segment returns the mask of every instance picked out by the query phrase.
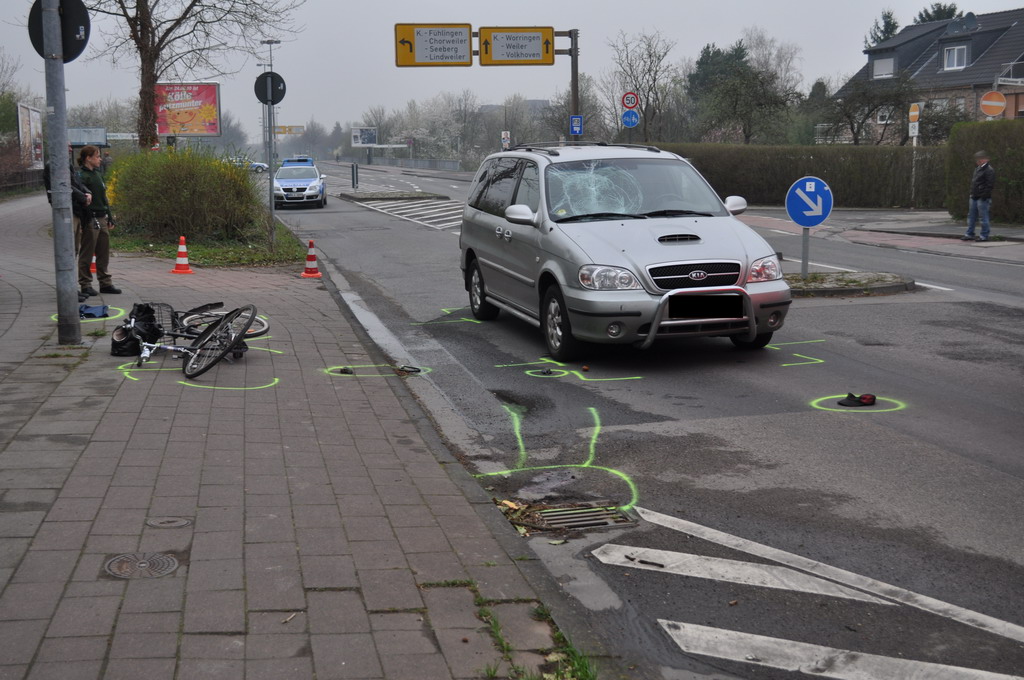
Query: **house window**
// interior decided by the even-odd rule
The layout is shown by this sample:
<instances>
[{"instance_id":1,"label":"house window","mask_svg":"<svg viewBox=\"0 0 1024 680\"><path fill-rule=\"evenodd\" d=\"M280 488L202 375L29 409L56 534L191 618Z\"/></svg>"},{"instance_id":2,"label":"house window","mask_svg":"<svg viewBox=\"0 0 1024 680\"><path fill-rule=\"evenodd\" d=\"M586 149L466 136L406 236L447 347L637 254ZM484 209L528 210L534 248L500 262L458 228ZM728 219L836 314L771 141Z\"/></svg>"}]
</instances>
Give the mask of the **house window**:
<instances>
[{"instance_id":1,"label":"house window","mask_svg":"<svg viewBox=\"0 0 1024 680\"><path fill-rule=\"evenodd\" d=\"M878 110L876 121L881 125L887 125L893 122L893 113L894 109L890 107L884 107Z\"/></svg>"},{"instance_id":2,"label":"house window","mask_svg":"<svg viewBox=\"0 0 1024 680\"><path fill-rule=\"evenodd\" d=\"M944 51L944 70L959 70L966 67L966 46L957 46L955 47L947 47Z\"/></svg>"},{"instance_id":3,"label":"house window","mask_svg":"<svg viewBox=\"0 0 1024 680\"><path fill-rule=\"evenodd\" d=\"M883 58L875 59L872 63L873 68L872 75L873 79L888 78L893 77L894 71L894 58Z\"/></svg>"}]
</instances>

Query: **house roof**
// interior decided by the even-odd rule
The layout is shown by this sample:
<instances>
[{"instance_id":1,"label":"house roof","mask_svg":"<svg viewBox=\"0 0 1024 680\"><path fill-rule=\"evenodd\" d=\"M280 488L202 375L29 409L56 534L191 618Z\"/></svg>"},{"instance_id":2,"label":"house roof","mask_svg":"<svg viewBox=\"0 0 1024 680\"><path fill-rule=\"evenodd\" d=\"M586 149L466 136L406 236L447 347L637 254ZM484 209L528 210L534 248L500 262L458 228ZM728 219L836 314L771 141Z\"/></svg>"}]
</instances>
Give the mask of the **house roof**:
<instances>
[{"instance_id":1,"label":"house roof","mask_svg":"<svg viewBox=\"0 0 1024 680\"><path fill-rule=\"evenodd\" d=\"M871 79L871 61L875 58L895 57L897 70L911 78L918 89L932 90L972 86L991 86L1003 70L1003 64L1019 61L1024 57L1024 8L977 15L977 26L972 30L958 30L952 19L908 26L889 39L864 50L869 62L835 94L841 97L854 81ZM944 71L941 54L944 47L968 44L968 64L964 69Z\"/></svg>"}]
</instances>

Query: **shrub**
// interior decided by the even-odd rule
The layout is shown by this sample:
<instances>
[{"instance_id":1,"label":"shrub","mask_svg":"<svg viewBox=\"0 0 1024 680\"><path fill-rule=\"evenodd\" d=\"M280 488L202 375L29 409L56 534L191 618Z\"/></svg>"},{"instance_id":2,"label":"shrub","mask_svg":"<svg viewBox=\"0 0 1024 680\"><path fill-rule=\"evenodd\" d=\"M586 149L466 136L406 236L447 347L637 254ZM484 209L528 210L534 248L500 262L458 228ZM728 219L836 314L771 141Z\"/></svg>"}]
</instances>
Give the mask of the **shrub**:
<instances>
[{"instance_id":1,"label":"shrub","mask_svg":"<svg viewBox=\"0 0 1024 680\"><path fill-rule=\"evenodd\" d=\"M119 157L108 183L108 195L119 227L129 233L144 234L159 240L176 239L181 235L198 240L239 240L250 234L266 232L267 216L264 198L246 168L233 165L210 153L188 149L174 152L141 152Z\"/></svg>"},{"instance_id":2,"label":"shrub","mask_svg":"<svg viewBox=\"0 0 1024 680\"><path fill-rule=\"evenodd\" d=\"M832 145L798 146L776 146L709 144L658 144L658 146L690 159L722 197L733 194L743 196L750 204L781 205L791 184L803 176L817 176L828 182L834 194L836 207L879 208L901 207L942 208L944 196L944 151L942 147L918 148L916 152L916 192L911 201L911 179L914 151L911 147Z\"/></svg>"},{"instance_id":3,"label":"shrub","mask_svg":"<svg viewBox=\"0 0 1024 680\"><path fill-rule=\"evenodd\" d=\"M990 121L958 124L954 127L947 144L945 192L946 204L954 218L962 219L967 216L971 181L976 164L973 155L979 150L986 150L991 156L996 178L995 189L993 193L992 216L994 220L1018 223L1024 221L1024 120L995 120Z\"/></svg>"}]
</instances>

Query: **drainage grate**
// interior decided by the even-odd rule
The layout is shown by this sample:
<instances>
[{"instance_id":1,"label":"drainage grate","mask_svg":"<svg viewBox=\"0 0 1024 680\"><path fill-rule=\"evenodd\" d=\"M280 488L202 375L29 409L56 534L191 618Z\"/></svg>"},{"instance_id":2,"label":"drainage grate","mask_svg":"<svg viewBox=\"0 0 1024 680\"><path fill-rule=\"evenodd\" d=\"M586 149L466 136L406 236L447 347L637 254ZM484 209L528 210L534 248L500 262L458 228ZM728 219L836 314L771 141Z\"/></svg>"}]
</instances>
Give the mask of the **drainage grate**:
<instances>
[{"instance_id":1,"label":"drainage grate","mask_svg":"<svg viewBox=\"0 0 1024 680\"><path fill-rule=\"evenodd\" d=\"M190 526L192 523L192 519L181 517L153 517L146 520L146 525L157 528L178 528Z\"/></svg>"},{"instance_id":2,"label":"drainage grate","mask_svg":"<svg viewBox=\"0 0 1024 680\"><path fill-rule=\"evenodd\" d=\"M104 570L110 575L119 578L157 578L172 573L179 565L178 560L173 555L162 553L134 553L117 555L105 563Z\"/></svg>"},{"instance_id":3,"label":"drainage grate","mask_svg":"<svg viewBox=\"0 0 1024 680\"><path fill-rule=\"evenodd\" d=\"M616 526L632 525L636 523L618 507L574 507L550 508L537 511L545 527L551 529L583 529Z\"/></svg>"}]
</instances>

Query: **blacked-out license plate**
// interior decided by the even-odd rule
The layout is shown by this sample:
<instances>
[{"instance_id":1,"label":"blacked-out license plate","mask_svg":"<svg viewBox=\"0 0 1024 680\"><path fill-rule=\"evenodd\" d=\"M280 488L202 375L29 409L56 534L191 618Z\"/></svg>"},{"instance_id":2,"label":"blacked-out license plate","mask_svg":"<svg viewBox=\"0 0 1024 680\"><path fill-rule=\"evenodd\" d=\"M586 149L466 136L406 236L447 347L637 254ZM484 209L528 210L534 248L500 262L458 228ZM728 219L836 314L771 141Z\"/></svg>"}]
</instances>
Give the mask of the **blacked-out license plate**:
<instances>
[{"instance_id":1,"label":"blacked-out license plate","mask_svg":"<svg viewBox=\"0 0 1024 680\"><path fill-rule=\"evenodd\" d=\"M742 297L738 295L675 295L669 298L669 318L676 319L742 318L744 314Z\"/></svg>"}]
</instances>

